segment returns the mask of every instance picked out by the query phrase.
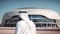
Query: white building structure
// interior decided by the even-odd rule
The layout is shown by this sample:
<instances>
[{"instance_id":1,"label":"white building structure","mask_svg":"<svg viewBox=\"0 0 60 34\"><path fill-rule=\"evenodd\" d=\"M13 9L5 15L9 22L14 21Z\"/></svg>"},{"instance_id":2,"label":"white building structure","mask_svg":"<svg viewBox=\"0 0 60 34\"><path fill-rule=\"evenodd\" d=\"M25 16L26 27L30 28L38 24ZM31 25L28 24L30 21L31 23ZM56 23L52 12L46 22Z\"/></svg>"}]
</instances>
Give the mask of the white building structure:
<instances>
[{"instance_id":1,"label":"white building structure","mask_svg":"<svg viewBox=\"0 0 60 34\"><path fill-rule=\"evenodd\" d=\"M19 12L27 12L29 16L30 20L31 20L35 23L37 28L45 29L46 28L52 29L53 28L60 28L60 16L58 15L59 14L54 11L45 9L36 8L32 7L31 8L29 7L25 8L20 8L13 10L12 10L9 12L5 13L5 15L3 17L2 22L2 26L5 27L15 27L17 22L18 22L20 17L19 16Z\"/></svg>"}]
</instances>

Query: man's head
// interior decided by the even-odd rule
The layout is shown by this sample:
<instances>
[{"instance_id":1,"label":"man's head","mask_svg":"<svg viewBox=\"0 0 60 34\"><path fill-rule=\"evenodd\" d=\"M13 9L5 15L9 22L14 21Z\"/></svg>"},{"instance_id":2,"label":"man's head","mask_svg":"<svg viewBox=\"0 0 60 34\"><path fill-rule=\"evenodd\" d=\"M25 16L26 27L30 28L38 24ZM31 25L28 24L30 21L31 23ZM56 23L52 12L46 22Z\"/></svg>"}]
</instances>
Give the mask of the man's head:
<instances>
[{"instance_id":1,"label":"man's head","mask_svg":"<svg viewBox=\"0 0 60 34\"><path fill-rule=\"evenodd\" d=\"M19 16L24 20L28 20L29 19L28 16L27 12L19 12Z\"/></svg>"}]
</instances>

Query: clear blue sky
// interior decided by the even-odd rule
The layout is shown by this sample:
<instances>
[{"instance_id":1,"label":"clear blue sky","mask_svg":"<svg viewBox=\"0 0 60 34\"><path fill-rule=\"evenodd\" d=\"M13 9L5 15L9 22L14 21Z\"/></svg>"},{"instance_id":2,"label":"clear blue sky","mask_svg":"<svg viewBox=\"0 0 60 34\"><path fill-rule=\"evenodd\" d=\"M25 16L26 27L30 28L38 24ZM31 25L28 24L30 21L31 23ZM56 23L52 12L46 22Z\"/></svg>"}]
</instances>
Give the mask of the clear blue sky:
<instances>
[{"instance_id":1,"label":"clear blue sky","mask_svg":"<svg viewBox=\"0 0 60 34\"><path fill-rule=\"evenodd\" d=\"M60 1L58 0L0 0L0 19L2 19L3 15L7 12L9 11L7 10L13 10L17 8L28 7L35 7L48 9L53 10L60 14Z\"/></svg>"}]
</instances>

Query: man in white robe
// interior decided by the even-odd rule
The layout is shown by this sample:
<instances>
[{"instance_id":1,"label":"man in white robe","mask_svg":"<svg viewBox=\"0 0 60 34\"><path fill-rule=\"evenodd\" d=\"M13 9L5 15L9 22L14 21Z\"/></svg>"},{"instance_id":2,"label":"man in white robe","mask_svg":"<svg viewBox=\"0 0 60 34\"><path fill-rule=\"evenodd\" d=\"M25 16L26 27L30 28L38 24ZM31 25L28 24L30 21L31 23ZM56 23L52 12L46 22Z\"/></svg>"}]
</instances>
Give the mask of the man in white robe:
<instances>
[{"instance_id":1,"label":"man in white robe","mask_svg":"<svg viewBox=\"0 0 60 34\"><path fill-rule=\"evenodd\" d=\"M19 16L20 16L22 20L17 23L16 28L15 34L36 34L36 29L35 24L31 21L29 20L28 15L27 13L20 13Z\"/></svg>"}]
</instances>

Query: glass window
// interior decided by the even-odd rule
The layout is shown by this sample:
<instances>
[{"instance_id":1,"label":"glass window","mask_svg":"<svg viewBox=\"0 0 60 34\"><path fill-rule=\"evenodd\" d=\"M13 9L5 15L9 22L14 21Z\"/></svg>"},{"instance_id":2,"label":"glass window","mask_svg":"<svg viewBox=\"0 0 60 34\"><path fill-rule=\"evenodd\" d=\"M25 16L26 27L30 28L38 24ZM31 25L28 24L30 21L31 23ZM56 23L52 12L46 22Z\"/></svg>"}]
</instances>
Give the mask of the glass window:
<instances>
[{"instance_id":1,"label":"glass window","mask_svg":"<svg viewBox=\"0 0 60 34\"><path fill-rule=\"evenodd\" d=\"M36 27L41 27L41 24L36 24Z\"/></svg>"},{"instance_id":2,"label":"glass window","mask_svg":"<svg viewBox=\"0 0 60 34\"><path fill-rule=\"evenodd\" d=\"M34 22L51 22L52 24L53 20L47 19L46 19L30 19Z\"/></svg>"},{"instance_id":3,"label":"glass window","mask_svg":"<svg viewBox=\"0 0 60 34\"><path fill-rule=\"evenodd\" d=\"M56 27L56 24L52 24L52 27Z\"/></svg>"},{"instance_id":4,"label":"glass window","mask_svg":"<svg viewBox=\"0 0 60 34\"><path fill-rule=\"evenodd\" d=\"M46 27L46 24L42 24L42 27Z\"/></svg>"},{"instance_id":5,"label":"glass window","mask_svg":"<svg viewBox=\"0 0 60 34\"><path fill-rule=\"evenodd\" d=\"M34 22L54 22L54 20L52 19L48 19L47 17L40 15L29 15L30 20L32 20Z\"/></svg>"},{"instance_id":6,"label":"glass window","mask_svg":"<svg viewBox=\"0 0 60 34\"><path fill-rule=\"evenodd\" d=\"M39 28L46 27L47 24L43 24L39 23L41 24L36 24L36 27L41 27Z\"/></svg>"},{"instance_id":7,"label":"glass window","mask_svg":"<svg viewBox=\"0 0 60 34\"><path fill-rule=\"evenodd\" d=\"M51 27L51 24L48 24L48 27Z\"/></svg>"},{"instance_id":8,"label":"glass window","mask_svg":"<svg viewBox=\"0 0 60 34\"><path fill-rule=\"evenodd\" d=\"M40 19L45 19L47 18L41 15L29 15L29 18L32 19L32 18L37 19L35 18Z\"/></svg>"},{"instance_id":9,"label":"glass window","mask_svg":"<svg viewBox=\"0 0 60 34\"><path fill-rule=\"evenodd\" d=\"M28 16L31 20L31 15L29 15Z\"/></svg>"}]
</instances>

